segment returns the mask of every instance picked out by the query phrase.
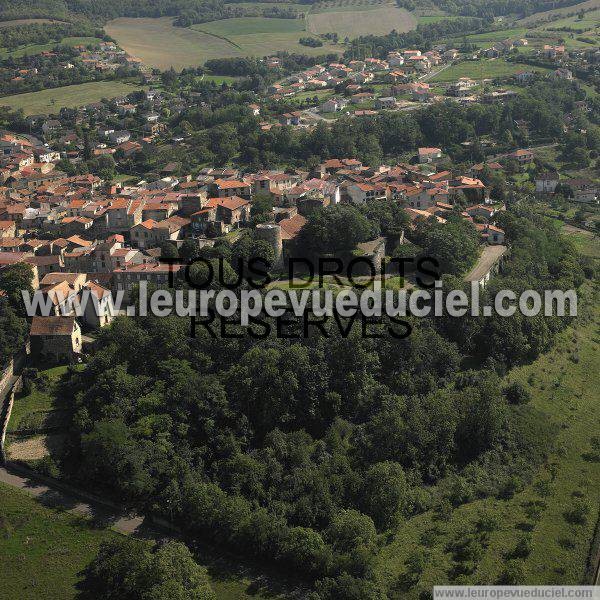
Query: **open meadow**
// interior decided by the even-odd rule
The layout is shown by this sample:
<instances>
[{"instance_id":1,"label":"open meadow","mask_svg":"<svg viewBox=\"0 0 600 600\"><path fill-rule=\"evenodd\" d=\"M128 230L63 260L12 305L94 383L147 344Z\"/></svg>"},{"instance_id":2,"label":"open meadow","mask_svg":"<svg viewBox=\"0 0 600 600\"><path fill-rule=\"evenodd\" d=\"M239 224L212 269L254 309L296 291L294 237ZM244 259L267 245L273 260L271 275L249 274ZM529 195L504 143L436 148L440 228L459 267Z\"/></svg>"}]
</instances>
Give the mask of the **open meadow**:
<instances>
[{"instance_id":1,"label":"open meadow","mask_svg":"<svg viewBox=\"0 0 600 600\"><path fill-rule=\"evenodd\" d=\"M591 9L600 8L600 0L585 0L585 1L577 4L538 13L534 13L518 21L519 25L525 26L529 26L533 24L539 24L560 16L576 15L581 10L587 11Z\"/></svg>"},{"instance_id":2,"label":"open meadow","mask_svg":"<svg viewBox=\"0 0 600 600\"><path fill-rule=\"evenodd\" d=\"M22 109L26 115L43 114L54 114L59 112L62 107L72 108L99 101L104 98L108 99L119 96L126 95L138 90L141 86L114 81L100 81L43 90L10 96L0 97L0 106L8 106L14 109Z\"/></svg>"},{"instance_id":3,"label":"open meadow","mask_svg":"<svg viewBox=\"0 0 600 600\"><path fill-rule=\"evenodd\" d=\"M0 575L3 583L1 597L6 598L26 598L34 600L50 597L63 600L74 598L76 593L75 585L79 579L79 573L94 557L101 543L119 535L109 530L96 528L91 521L59 510L42 506L25 492L0 484Z\"/></svg>"}]
</instances>

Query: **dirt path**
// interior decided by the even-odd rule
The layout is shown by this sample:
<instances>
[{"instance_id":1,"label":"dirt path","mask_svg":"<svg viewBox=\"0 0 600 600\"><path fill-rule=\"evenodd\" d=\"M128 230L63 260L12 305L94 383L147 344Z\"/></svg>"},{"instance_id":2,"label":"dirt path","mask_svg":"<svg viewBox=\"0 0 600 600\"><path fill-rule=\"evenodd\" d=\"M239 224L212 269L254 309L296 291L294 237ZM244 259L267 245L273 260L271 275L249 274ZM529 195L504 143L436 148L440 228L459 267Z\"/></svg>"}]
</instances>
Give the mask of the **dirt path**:
<instances>
[{"instance_id":1,"label":"dirt path","mask_svg":"<svg viewBox=\"0 0 600 600\"><path fill-rule=\"evenodd\" d=\"M153 528L148 527L143 518L137 515L118 508L111 503L100 500L92 500L79 495L64 488L46 483L36 476L10 465L0 468L0 482L25 491L36 498L43 504L54 506L60 506L71 512L82 515L110 526L118 532L146 537L164 537L161 533Z\"/></svg>"}]
</instances>

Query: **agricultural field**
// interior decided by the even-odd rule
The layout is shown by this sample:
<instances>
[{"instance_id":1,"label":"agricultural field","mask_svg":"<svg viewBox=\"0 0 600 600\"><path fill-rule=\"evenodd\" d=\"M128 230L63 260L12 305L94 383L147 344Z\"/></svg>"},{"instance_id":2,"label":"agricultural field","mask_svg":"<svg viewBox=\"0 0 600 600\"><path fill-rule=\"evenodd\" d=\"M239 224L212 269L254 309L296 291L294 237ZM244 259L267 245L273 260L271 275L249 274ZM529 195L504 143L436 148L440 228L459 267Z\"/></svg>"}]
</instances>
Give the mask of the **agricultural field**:
<instances>
[{"instance_id":1,"label":"agricultural field","mask_svg":"<svg viewBox=\"0 0 600 600\"><path fill-rule=\"evenodd\" d=\"M111 98L128 94L142 88L140 86L114 81L100 81L43 90L0 98L0 106L8 106L14 109L23 109L26 115L41 114L57 114L62 107L72 108L99 101L104 98Z\"/></svg>"},{"instance_id":2,"label":"agricultural field","mask_svg":"<svg viewBox=\"0 0 600 600\"><path fill-rule=\"evenodd\" d=\"M518 71L527 69L532 70L530 66L523 64L511 62L499 58L497 59L485 59L473 61L464 61L446 68L439 73L428 80L430 83L455 81L461 77L467 77L478 80L489 78L504 77L509 76ZM534 70L541 71L546 70L536 66Z\"/></svg>"},{"instance_id":3,"label":"agricultural field","mask_svg":"<svg viewBox=\"0 0 600 600\"><path fill-rule=\"evenodd\" d=\"M445 20L449 20L460 19L460 16L444 15L419 15L415 18L417 19L417 24L422 25L426 25L439 22Z\"/></svg>"},{"instance_id":4,"label":"agricultural field","mask_svg":"<svg viewBox=\"0 0 600 600\"><path fill-rule=\"evenodd\" d=\"M104 28L128 53L141 59L147 64L164 70L172 66L176 69L201 65L208 60L217 58L243 56L262 56L282 50L307 54L319 54L341 51L339 47L325 45L318 48L309 48L299 44L299 39L304 33L302 20L278 19L270 19L259 17L247 17L204 23L188 28L174 27L170 17L156 19L150 18L122 18L111 21Z\"/></svg>"},{"instance_id":5,"label":"agricultural field","mask_svg":"<svg viewBox=\"0 0 600 600\"><path fill-rule=\"evenodd\" d=\"M390 5L377 6L365 5L361 7L343 7L339 10L334 9L321 12L310 12L307 18L307 28L310 33L317 34L336 32L342 39L346 37L352 39L364 34L384 35L388 33L394 29L399 32L405 32L415 28L417 23L416 18L406 10Z\"/></svg>"},{"instance_id":6,"label":"agricultural field","mask_svg":"<svg viewBox=\"0 0 600 600\"><path fill-rule=\"evenodd\" d=\"M192 29L206 33L218 37L230 39L234 39L240 36L266 34L300 33L304 32L304 24L302 19L293 19L254 17L240 17L209 22L192 26Z\"/></svg>"},{"instance_id":7,"label":"agricultural field","mask_svg":"<svg viewBox=\"0 0 600 600\"><path fill-rule=\"evenodd\" d=\"M360 0L353 3L337 0L308 7L304 5L287 4L278 6L298 7L298 13L304 13L307 18L287 19L256 17L244 17L214 21L195 25L189 28L174 27L172 18L121 18L110 21L105 27L106 32L115 39L128 53L141 59L147 64L162 69L173 67L177 69L204 64L207 60L224 57L263 56L279 51L316 55L341 52L342 46L324 43L321 47L314 48L301 45L298 39L309 34L317 35L336 31L340 38L353 38L363 34L385 34L392 30L407 31L415 27L418 21L412 14L386 2L370 3ZM248 3L238 3L243 7Z\"/></svg>"},{"instance_id":8,"label":"agricultural field","mask_svg":"<svg viewBox=\"0 0 600 600\"><path fill-rule=\"evenodd\" d=\"M528 26L534 24L540 24L558 16L576 15L580 10L589 10L595 8L600 8L600 0L584 0L586 1L574 5L533 14L518 21L518 24Z\"/></svg>"},{"instance_id":9,"label":"agricultural field","mask_svg":"<svg viewBox=\"0 0 600 600\"><path fill-rule=\"evenodd\" d=\"M576 15L553 21L549 23L539 27L539 29L557 28L568 27L583 32L594 29L597 29L600 25L600 8L584 13L582 20Z\"/></svg>"},{"instance_id":10,"label":"agricultural field","mask_svg":"<svg viewBox=\"0 0 600 600\"><path fill-rule=\"evenodd\" d=\"M428 512L408 520L400 527L391 543L380 552L379 571L392 588L403 594L394 597L417 598L420 592L447 581L459 572L449 547L453 540L459 540L470 534L483 538L482 551L475 559L469 581L489 584L499 581L508 559L519 575L513 583L548 584L573 584L583 582L591 541L598 516L597 498L600 494L600 455L593 438L600 422L600 405L597 401L597 391L600 387L600 372L597 365L599 346L600 306L591 284L586 284L580 297L579 314L573 325L558 336L554 348L531 364L511 371L507 377L508 382L519 381L528 388L532 396L531 403L542 419L558 425L556 446L548 461L538 472L531 483L506 500L490 499L472 501L444 515ZM417 547L423 548L428 558L416 586L407 573L406 560ZM573 505L589 506L589 511L579 522L570 513ZM489 520L487 529L482 531L482 517ZM517 550L520 538L529 540Z\"/></svg>"}]
</instances>

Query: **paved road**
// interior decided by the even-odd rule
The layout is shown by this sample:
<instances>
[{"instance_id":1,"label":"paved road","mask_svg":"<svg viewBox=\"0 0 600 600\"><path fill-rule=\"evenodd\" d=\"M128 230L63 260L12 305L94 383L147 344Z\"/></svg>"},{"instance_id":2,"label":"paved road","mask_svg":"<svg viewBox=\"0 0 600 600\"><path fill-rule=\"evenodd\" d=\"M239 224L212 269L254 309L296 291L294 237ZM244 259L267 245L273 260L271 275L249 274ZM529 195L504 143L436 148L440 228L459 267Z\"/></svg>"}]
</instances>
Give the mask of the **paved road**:
<instances>
[{"instance_id":1,"label":"paved road","mask_svg":"<svg viewBox=\"0 0 600 600\"><path fill-rule=\"evenodd\" d=\"M435 71L431 71L419 77L418 77L417 81L420 81L425 82L434 77L445 70L451 66L452 66L452 63L448 63L441 68Z\"/></svg>"},{"instance_id":2,"label":"paved road","mask_svg":"<svg viewBox=\"0 0 600 600\"><path fill-rule=\"evenodd\" d=\"M135 514L128 514L100 501L95 502L84 500L75 493L71 493L48 485L43 483L34 476L28 476L17 471L10 467L8 468L0 467L0 482L25 491L36 498L42 503L51 506L61 506L73 513L85 516L110 526L117 531L126 534L135 534L145 537L152 537L152 529L145 524L143 518ZM156 531L157 537L161 537Z\"/></svg>"},{"instance_id":3,"label":"paved road","mask_svg":"<svg viewBox=\"0 0 600 600\"><path fill-rule=\"evenodd\" d=\"M482 279L490 270L507 250L507 247L503 245L495 245L491 246L485 246L476 264L470 272L465 276L465 281L469 282L474 281L481 281Z\"/></svg>"}]
</instances>

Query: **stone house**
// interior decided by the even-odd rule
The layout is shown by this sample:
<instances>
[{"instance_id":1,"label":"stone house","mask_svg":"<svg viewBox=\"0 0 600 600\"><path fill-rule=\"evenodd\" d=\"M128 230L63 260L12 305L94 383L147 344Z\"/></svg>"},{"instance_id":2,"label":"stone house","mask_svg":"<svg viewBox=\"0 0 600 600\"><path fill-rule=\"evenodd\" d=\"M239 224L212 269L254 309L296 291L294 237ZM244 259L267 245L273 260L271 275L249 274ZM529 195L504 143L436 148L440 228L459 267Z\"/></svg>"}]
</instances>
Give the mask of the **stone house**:
<instances>
[{"instance_id":1,"label":"stone house","mask_svg":"<svg viewBox=\"0 0 600 600\"><path fill-rule=\"evenodd\" d=\"M50 316L48 317L34 317L31 324L30 335L32 355L37 356L42 359L58 363L73 362L82 349L82 339L81 330L74 316Z\"/></svg>"}]
</instances>

